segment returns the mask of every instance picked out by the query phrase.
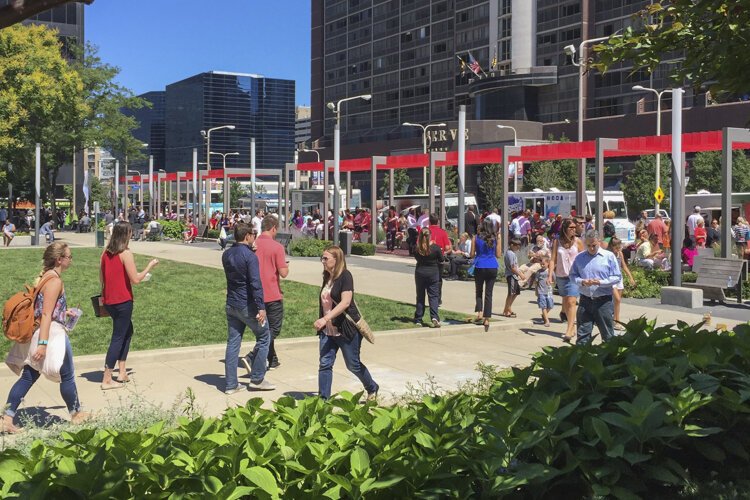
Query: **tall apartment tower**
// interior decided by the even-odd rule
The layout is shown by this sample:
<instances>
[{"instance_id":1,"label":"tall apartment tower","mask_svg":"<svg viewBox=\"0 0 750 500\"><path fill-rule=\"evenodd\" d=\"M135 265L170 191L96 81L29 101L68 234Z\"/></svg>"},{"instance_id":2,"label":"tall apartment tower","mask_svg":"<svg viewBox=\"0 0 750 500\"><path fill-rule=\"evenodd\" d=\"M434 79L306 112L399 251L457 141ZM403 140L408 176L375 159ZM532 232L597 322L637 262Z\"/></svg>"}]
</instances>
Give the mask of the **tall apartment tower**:
<instances>
[{"instance_id":1,"label":"tall apartment tower","mask_svg":"<svg viewBox=\"0 0 750 500\"><path fill-rule=\"evenodd\" d=\"M82 46L85 41L84 34L84 5L74 2L70 2L42 12L24 21L23 24L34 24L43 25L57 30L61 41L63 54L66 58L71 59L73 47L77 45ZM8 5L11 0L0 0L0 7Z\"/></svg>"}]
</instances>

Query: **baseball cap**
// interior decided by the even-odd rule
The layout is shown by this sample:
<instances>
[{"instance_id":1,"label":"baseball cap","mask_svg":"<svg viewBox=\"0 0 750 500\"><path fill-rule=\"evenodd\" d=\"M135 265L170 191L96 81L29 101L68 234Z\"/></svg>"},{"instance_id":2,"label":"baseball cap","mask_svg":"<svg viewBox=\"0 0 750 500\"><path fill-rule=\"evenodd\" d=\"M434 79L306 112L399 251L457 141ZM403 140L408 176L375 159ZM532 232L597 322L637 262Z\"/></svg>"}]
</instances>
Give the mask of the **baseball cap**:
<instances>
[{"instance_id":1,"label":"baseball cap","mask_svg":"<svg viewBox=\"0 0 750 500\"><path fill-rule=\"evenodd\" d=\"M701 209L701 207L697 205L695 206L694 207L694 211L700 211Z\"/></svg>"}]
</instances>

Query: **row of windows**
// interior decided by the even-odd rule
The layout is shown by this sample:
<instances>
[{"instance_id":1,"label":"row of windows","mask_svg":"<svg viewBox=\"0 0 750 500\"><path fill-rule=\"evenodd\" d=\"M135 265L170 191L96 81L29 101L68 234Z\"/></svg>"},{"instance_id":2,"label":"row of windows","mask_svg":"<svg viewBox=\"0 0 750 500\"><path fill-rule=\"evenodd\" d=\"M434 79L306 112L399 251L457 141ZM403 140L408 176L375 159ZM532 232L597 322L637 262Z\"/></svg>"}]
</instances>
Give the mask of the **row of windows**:
<instances>
[{"instance_id":1,"label":"row of windows","mask_svg":"<svg viewBox=\"0 0 750 500\"><path fill-rule=\"evenodd\" d=\"M40 13L30 19L42 22L51 22L63 24L77 24L77 9L75 3L69 3L65 5L58 6Z\"/></svg>"}]
</instances>

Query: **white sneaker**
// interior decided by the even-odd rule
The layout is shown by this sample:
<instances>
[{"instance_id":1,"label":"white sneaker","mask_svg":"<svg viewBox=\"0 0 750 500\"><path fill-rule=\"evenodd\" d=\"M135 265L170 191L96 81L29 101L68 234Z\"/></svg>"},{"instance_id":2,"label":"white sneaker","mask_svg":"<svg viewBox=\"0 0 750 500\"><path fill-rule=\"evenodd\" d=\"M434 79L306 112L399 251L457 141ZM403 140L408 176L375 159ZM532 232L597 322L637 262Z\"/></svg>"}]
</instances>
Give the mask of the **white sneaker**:
<instances>
[{"instance_id":1,"label":"white sneaker","mask_svg":"<svg viewBox=\"0 0 750 500\"><path fill-rule=\"evenodd\" d=\"M263 379L263 380L257 383L251 381L246 388L250 391L273 391L277 387L267 381L268 380Z\"/></svg>"}]
</instances>

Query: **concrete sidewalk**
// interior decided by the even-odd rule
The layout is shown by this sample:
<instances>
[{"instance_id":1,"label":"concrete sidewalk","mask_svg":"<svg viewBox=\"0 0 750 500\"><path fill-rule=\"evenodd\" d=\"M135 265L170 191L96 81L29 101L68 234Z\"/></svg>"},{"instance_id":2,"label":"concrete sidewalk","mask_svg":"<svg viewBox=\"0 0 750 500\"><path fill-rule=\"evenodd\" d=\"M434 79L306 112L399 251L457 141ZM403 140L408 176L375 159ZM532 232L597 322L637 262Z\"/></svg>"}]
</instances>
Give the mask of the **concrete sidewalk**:
<instances>
[{"instance_id":1,"label":"concrete sidewalk","mask_svg":"<svg viewBox=\"0 0 750 500\"><path fill-rule=\"evenodd\" d=\"M381 394L386 402L405 392L408 385L424 381L430 376L445 388L454 388L461 382L479 377L475 367L478 362L505 367L524 364L545 346L565 346L559 338L565 327L556 319L549 329L536 324L539 314L533 292L524 291L514 306L518 319L499 318L506 292L504 283L495 286L495 318L488 333L481 326L467 325L445 326L439 330L413 329L377 334L376 345L363 344L362 358L381 387ZM269 402L286 394L298 397L317 393L318 337L277 340L281 366L267 374L268 380L277 386L277 390L264 393L243 392L230 396L223 395L224 345L135 352L131 353L128 364L134 371L132 382L122 389L104 392L99 389L104 355L75 357L79 396L86 407L93 410L119 405L128 406L136 396L155 404L170 406L190 387L196 398L195 404L208 415L219 415L228 405L241 404L251 397L260 396ZM375 257L351 257L346 261L355 279L355 293L362 293L414 304L413 260L379 255ZM221 269L221 251L214 245L187 245L171 242L132 242L131 249L137 253ZM675 323L679 320L694 323L702 321L702 314L654 305L623 304L622 316L625 320L644 316L657 319L660 324ZM57 385L41 380L33 387L24 404L24 408L43 407L52 415L64 416L66 412ZM470 282L444 282L443 308L472 315L474 304L474 284ZM322 267L317 259L290 257L290 280L318 286L321 282ZM340 356L334 371L334 391L361 391L361 383L347 371ZM94 245L92 234L60 233L59 238L77 247ZM0 372L0 393L7 394L16 377L7 369ZM713 321L731 328L739 321L714 314ZM555 297L556 305L551 317L556 318L559 312L559 297ZM240 370L240 382L248 382L246 371ZM252 342L243 344L243 354L251 348ZM158 278L158 266L153 273Z\"/></svg>"}]
</instances>

